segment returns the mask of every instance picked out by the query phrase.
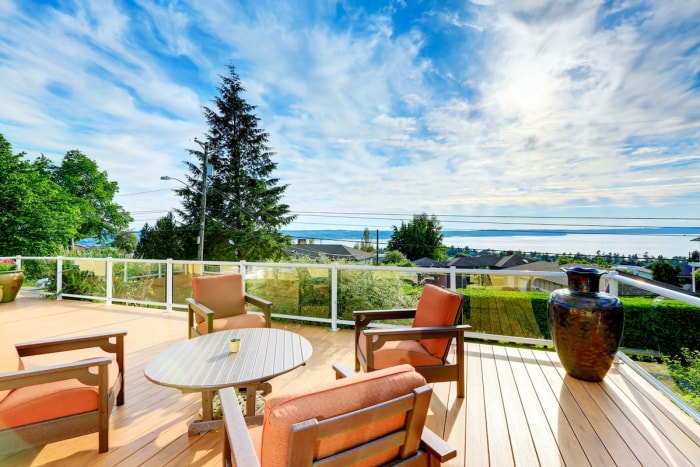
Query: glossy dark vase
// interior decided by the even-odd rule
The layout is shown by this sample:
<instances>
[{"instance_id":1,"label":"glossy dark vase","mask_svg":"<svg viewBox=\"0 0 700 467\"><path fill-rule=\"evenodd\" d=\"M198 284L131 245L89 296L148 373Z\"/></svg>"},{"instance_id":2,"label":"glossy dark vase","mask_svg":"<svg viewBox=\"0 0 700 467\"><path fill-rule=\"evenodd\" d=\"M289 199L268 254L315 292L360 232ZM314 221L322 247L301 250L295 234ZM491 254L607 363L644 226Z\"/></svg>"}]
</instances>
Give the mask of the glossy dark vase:
<instances>
[{"instance_id":1,"label":"glossy dark vase","mask_svg":"<svg viewBox=\"0 0 700 467\"><path fill-rule=\"evenodd\" d=\"M563 269L568 275L568 289L559 289L552 292L549 298L549 326L553 342L560 360L567 374L579 379L589 381L601 381L610 369L619 346L624 326L624 315L623 306L618 297L599 291L600 276L605 272L594 269L576 267Z\"/></svg>"}]
</instances>

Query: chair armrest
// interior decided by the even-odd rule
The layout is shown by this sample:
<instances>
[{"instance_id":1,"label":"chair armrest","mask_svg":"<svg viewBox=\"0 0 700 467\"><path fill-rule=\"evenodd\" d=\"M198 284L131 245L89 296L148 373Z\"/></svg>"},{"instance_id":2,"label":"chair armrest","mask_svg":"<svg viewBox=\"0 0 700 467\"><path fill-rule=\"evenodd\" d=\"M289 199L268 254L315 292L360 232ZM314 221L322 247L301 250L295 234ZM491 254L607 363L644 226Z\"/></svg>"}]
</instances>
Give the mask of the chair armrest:
<instances>
[{"instance_id":1,"label":"chair armrest","mask_svg":"<svg viewBox=\"0 0 700 467\"><path fill-rule=\"evenodd\" d=\"M443 463L456 457L457 453L456 449L449 444L428 428L424 427L421 437L421 448L427 451L431 457L437 460L441 463Z\"/></svg>"},{"instance_id":2,"label":"chair armrest","mask_svg":"<svg viewBox=\"0 0 700 467\"><path fill-rule=\"evenodd\" d=\"M471 330L473 326L467 325L458 325L456 326L422 327L400 328L379 328L367 329L363 331L366 336L377 336L379 342L402 340L436 339L443 338L455 337L461 333Z\"/></svg>"},{"instance_id":3,"label":"chair armrest","mask_svg":"<svg viewBox=\"0 0 700 467\"><path fill-rule=\"evenodd\" d=\"M262 310L266 321L266 325L268 328L271 327L271 316L272 302L269 301L248 293L245 293L245 300L249 303L258 307Z\"/></svg>"},{"instance_id":4,"label":"chair armrest","mask_svg":"<svg viewBox=\"0 0 700 467\"><path fill-rule=\"evenodd\" d=\"M336 379L340 379L358 374L344 363L337 363L332 366L336 374Z\"/></svg>"},{"instance_id":5,"label":"chair armrest","mask_svg":"<svg viewBox=\"0 0 700 467\"><path fill-rule=\"evenodd\" d=\"M10 372L0 374L0 390L5 390L28 386L72 379L76 378L85 384L90 385L97 386L99 378L97 374L90 372L89 369L98 366L98 372L106 370L112 359L108 357L98 357L79 361L62 364L45 366L41 367Z\"/></svg>"},{"instance_id":6,"label":"chair armrest","mask_svg":"<svg viewBox=\"0 0 700 467\"><path fill-rule=\"evenodd\" d=\"M249 435L246 423L237 399L235 391L231 388L219 389L219 393L222 409L224 415L223 420L224 436L223 465L246 466L260 466L254 447Z\"/></svg>"},{"instance_id":7,"label":"chair armrest","mask_svg":"<svg viewBox=\"0 0 700 467\"><path fill-rule=\"evenodd\" d=\"M215 312L201 303L197 302L192 298L187 298L185 299L188 306L188 338L192 338L196 323L194 315L196 314L200 316L203 321L207 323L208 333L213 332L213 321L215 316Z\"/></svg>"},{"instance_id":8,"label":"chair armrest","mask_svg":"<svg viewBox=\"0 0 700 467\"><path fill-rule=\"evenodd\" d=\"M212 320L215 315L214 311L209 308L203 304L198 302L191 298L185 298L186 302L188 305L188 314L195 313L201 316L206 321L210 315Z\"/></svg>"},{"instance_id":9,"label":"chair armrest","mask_svg":"<svg viewBox=\"0 0 700 467\"><path fill-rule=\"evenodd\" d=\"M368 322L377 320L396 319L407 319L415 317L416 309L391 309L387 310L364 310L354 311L355 321Z\"/></svg>"},{"instance_id":10,"label":"chair armrest","mask_svg":"<svg viewBox=\"0 0 700 467\"><path fill-rule=\"evenodd\" d=\"M72 337L66 337L14 344L18 352L21 357L82 349L100 347L104 352L123 354L123 339L127 332L125 331L119 331L115 332L111 332L88 335ZM111 338L116 338L116 344L110 341Z\"/></svg>"}]
</instances>

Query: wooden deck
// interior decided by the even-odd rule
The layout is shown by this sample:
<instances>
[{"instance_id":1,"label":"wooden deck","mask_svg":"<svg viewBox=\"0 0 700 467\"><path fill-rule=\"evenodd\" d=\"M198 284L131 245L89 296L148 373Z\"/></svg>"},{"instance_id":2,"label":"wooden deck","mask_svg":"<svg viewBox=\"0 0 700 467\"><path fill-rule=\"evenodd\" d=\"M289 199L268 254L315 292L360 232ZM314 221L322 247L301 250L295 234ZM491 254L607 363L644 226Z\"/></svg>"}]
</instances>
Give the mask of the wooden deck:
<instances>
[{"instance_id":1,"label":"wooden deck","mask_svg":"<svg viewBox=\"0 0 700 467\"><path fill-rule=\"evenodd\" d=\"M527 348L509 348L469 342L467 347L467 391L464 400L455 399L455 383L436 384L427 425L458 449L458 457L448 465L486 466L529 465L559 466L606 465L700 465L700 426L687 416L624 364L616 364L602 383L587 383L565 376L555 353ZM72 301L54 301L21 297L16 302L0 304L0 326L17 341L126 329L126 404L113 410L110 422L110 451L98 455L96 434L89 435L22 451L4 459L0 457L0 465L103 465L108 466L221 465L222 434L217 431L193 437L187 437L187 424L198 417L200 399L198 394L183 395L175 389L157 386L143 377L144 365L157 353L188 335L185 313ZM307 365L272 380L274 393L282 392L287 388L309 386L334 379L331 363L342 362L353 366L352 331L333 332L322 327L272 323L276 327L301 333L313 344L313 354Z\"/></svg>"}]
</instances>

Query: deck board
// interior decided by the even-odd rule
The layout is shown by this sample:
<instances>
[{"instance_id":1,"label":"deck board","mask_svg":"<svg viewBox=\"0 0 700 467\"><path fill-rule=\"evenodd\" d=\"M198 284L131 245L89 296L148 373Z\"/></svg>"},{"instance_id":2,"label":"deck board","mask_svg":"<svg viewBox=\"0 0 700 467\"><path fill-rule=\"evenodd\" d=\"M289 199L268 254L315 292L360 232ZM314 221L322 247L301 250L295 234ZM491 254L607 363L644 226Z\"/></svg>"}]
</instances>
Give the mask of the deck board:
<instances>
[{"instance_id":1,"label":"deck board","mask_svg":"<svg viewBox=\"0 0 700 467\"><path fill-rule=\"evenodd\" d=\"M503 347L468 341L465 346L467 383L465 400L456 398L456 383L435 383L427 425L458 449L458 457L447 464L452 466L523 465L697 465L700 458L700 427L624 363L616 363L602 383L586 383L566 376L554 352L525 347ZM1 465L212 466L221 464L222 434L218 431L191 437L187 436L187 424L198 417L201 401L198 394L183 394L175 389L158 386L146 380L142 373L146 363L160 351L186 337L186 315L181 312L73 301L54 301L21 297L17 301L0 305L0 325L16 342L125 329L128 333L126 340L126 404L115 408L110 419L110 451L101 455L97 451L97 434L92 434L22 451L0 460ZM273 394L300 391L335 378L331 365L340 361L354 368L353 333L350 329L333 332L326 327L274 322L273 326L302 334L313 344L313 353L305 366L272 379ZM56 356L32 358L30 363L36 365L56 360Z\"/></svg>"}]
</instances>

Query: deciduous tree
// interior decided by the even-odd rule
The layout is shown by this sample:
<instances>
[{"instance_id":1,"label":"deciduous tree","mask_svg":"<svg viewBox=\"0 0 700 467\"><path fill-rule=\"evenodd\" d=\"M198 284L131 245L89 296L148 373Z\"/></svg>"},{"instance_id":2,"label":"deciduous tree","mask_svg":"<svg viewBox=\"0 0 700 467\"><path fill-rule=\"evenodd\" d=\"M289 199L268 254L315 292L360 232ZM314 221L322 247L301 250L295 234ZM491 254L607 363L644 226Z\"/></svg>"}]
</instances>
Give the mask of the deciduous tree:
<instances>
[{"instance_id":1,"label":"deciduous tree","mask_svg":"<svg viewBox=\"0 0 700 467\"><path fill-rule=\"evenodd\" d=\"M32 162L25 159L26 153L13 154L11 144L0 134L0 233L0 256L23 255L47 256L60 254L63 246L68 244L69 239L75 236L80 222L80 211L75 199L52 180L51 176L43 168L45 158Z\"/></svg>"},{"instance_id":2,"label":"deciduous tree","mask_svg":"<svg viewBox=\"0 0 700 467\"><path fill-rule=\"evenodd\" d=\"M55 182L64 188L68 194L72 195L81 212L81 221L78 227L78 234L79 238L93 237L103 241L109 236L117 234L121 230L126 228L133 219L122 207L113 201L114 196L118 191L118 183L109 179L106 171L100 171L96 162L76 149L67 151L60 166L50 168Z\"/></svg>"},{"instance_id":3,"label":"deciduous tree","mask_svg":"<svg viewBox=\"0 0 700 467\"><path fill-rule=\"evenodd\" d=\"M653 279L665 283L676 286L680 286L679 276L681 271L679 266L675 266L665 261L653 263L650 267L653 275Z\"/></svg>"},{"instance_id":4,"label":"deciduous tree","mask_svg":"<svg viewBox=\"0 0 700 467\"><path fill-rule=\"evenodd\" d=\"M402 252L405 256L411 260L415 260L425 257L435 260L444 260L446 249L442 243L443 237L441 232L442 227L437 217L424 213L422 214L413 216L413 220L406 223L402 222L400 227L393 226L393 233L387 245L387 250L397 250Z\"/></svg>"}]
</instances>

